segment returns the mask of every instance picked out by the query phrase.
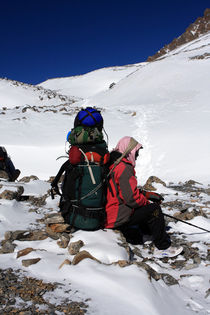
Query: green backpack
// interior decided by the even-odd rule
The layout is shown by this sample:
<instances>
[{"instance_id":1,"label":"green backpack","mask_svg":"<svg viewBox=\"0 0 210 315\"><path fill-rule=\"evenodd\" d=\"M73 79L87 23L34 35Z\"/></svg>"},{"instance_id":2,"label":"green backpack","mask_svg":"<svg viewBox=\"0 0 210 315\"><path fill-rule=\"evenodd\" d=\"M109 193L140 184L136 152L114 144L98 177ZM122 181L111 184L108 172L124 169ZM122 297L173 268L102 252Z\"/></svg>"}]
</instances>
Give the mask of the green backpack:
<instances>
[{"instance_id":1,"label":"green backpack","mask_svg":"<svg viewBox=\"0 0 210 315\"><path fill-rule=\"evenodd\" d=\"M100 131L99 131L97 127L80 126L76 126L78 127L73 128L69 134L68 137L68 141L71 145L80 144L95 143L99 143L103 141L103 133Z\"/></svg>"},{"instance_id":2,"label":"green backpack","mask_svg":"<svg viewBox=\"0 0 210 315\"><path fill-rule=\"evenodd\" d=\"M62 190L62 195L60 205L61 212L66 222L70 224L73 227L84 230L95 230L103 228L106 216L105 206L106 202L106 179L108 167L103 162L107 163L109 155L105 141L97 145L97 158L99 154L102 156L101 163L96 163L87 159L84 161L76 165L70 165L65 174ZM83 153L86 151L86 157L91 152L94 156L94 152L96 149L96 144L90 145L82 145Z\"/></svg>"}]
</instances>

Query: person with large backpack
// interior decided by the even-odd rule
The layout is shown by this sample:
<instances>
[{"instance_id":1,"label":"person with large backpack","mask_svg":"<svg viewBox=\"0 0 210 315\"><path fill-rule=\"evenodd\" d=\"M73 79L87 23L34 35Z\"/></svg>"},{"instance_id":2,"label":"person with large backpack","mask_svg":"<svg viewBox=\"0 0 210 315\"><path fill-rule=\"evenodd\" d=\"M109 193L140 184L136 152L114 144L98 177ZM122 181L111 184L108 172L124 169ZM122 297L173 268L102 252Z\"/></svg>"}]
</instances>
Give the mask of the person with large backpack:
<instances>
[{"instance_id":1,"label":"person with large backpack","mask_svg":"<svg viewBox=\"0 0 210 315\"><path fill-rule=\"evenodd\" d=\"M109 154L107 144L104 140L102 131L103 127L103 119L99 111L93 108L89 107L80 111L77 115L74 122L74 128L68 133L67 137L70 147L68 154L68 159L61 167L58 173L51 184L54 192L60 194L58 183L62 174L64 173L64 178L62 182L60 203L59 205L61 213L66 223L77 229L90 230L96 230L102 228L105 222L106 186L107 164L109 160Z\"/></svg>"},{"instance_id":2,"label":"person with large backpack","mask_svg":"<svg viewBox=\"0 0 210 315\"><path fill-rule=\"evenodd\" d=\"M110 152L110 161L107 194L106 215L107 213L105 228L114 229L118 229L125 233L130 227L137 226L140 232L146 230L152 235L153 242L156 247L155 255L166 256L171 257L176 255L182 251L182 248L172 247L169 235L166 233L164 217L161 209L160 204L163 199L161 195L151 192L151 193L142 191L137 188L137 181L135 175L135 163L142 145L133 138L131 137L123 137L118 143L114 151ZM151 203L148 199L155 201Z\"/></svg>"},{"instance_id":3,"label":"person with large backpack","mask_svg":"<svg viewBox=\"0 0 210 315\"><path fill-rule=\"evenodd\" d=\"M0 147L0 178L2 178L11 181L15 181L18 177L20 175L20 171L19 169L15 169L15 167L11 159L8 155L6 150L5 147L1 146Z\"/></svg>"}]
</instances>

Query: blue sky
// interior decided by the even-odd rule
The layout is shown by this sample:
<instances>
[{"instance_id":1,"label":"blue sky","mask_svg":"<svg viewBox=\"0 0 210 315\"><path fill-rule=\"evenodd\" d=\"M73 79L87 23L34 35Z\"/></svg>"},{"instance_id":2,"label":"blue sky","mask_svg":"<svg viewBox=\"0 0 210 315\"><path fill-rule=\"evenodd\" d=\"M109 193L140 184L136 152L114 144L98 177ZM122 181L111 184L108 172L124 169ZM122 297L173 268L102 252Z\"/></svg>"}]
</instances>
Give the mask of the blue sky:
<instances>
[{"instance_id":1,"label":"blue sky","mask_svg":"<svg viewBox=\"0 0 210 315\"><path fill-rule=\"evenodd\" d=\"M50 78L69 76L83 74L99 68L110 66L130 64L145 61L149 55L152 55L165 45L184 32L187 27L198 17L203 15L205 8L209 7L209 0L178 0L174 1L164 0L157 1L125 0L40 0L33 1L27 0L6 0L0 2L0 77L6 77L11 79L33 84L37 84Z\"/></svg>"}]
</instances>

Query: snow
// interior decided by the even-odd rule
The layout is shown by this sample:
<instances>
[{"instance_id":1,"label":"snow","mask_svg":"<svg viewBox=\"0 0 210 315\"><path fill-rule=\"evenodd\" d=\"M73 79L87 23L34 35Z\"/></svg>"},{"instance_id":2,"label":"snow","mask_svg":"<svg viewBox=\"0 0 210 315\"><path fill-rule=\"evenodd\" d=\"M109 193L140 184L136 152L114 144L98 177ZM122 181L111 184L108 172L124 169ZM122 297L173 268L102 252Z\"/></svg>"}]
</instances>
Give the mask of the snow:
<instances>
[{"instance_id":1,"label":"snow","mask_svg":"<svg viewBox=\"0 0 210 315\"><path fill-rule=\"evenodd\" d=\"M42 111L36 112L29 110L22 112L22 108L26 105L25 97L29 91L32 98L32 87L9 86L9 81L0 81L0 88L3 94L10 99L11 92L10 88L15 89L20 92L16 102L23 107L19 109L12 109L4 111L5 115L0 115L1 123L0 128L2 145L7 146L9 152L17 165L22 171L24 175L36 173L41 179L46 179L49 175L54 175L63 160L56 161L57 157L65 154L65 139L67 132L73 127L73 120L78 107L90 105L101 108L104 119L105 129L109 137L109 148L113 149L121 136L131 135L143 144L144 148L136 168L140 183L143 184L150 175L155 175L166 181L183 181L192 179L208 184L210 174L209 161L210 152L209 139L210 124L209 126L210 113L209 102L210 96L209 79L210 59L193 60L189 58L207 51L210 40L210 35L208 34L192 42L182 46L162 59L154 62L134 65L129 67L100 69L84 75L75 77L48 80L43 85L47 84L47 87L53 89L57 86L64 86L65 93L70 95L74 89L71 85L73 81L80 92L90 91L90 96L67 107L67 113L71 110L70 115L63 111L55 113ZM44 105L52 108L51 104L57 102L48 99L44 101ZM111 90L107 86L115 80L116 84ZM28 99L27 104L36 105L35 98L32 102ZM31 163L36 155L36 160ZM79 97L85 96L79 93Z\"/></svg>"},{"instance_id":2,"label":"snow","mask_svg":"<svg viewBox=\"0 0 210 315\"><path fill-rule=\"evenodd\" d=\"M0 79L0 107L14 108L14 107L23 105L28 106L26 105L35 106L42 106L46 104L51 105L58 105L62 103L62 95L57 94L56 92L47 90L41 87L38 87L22 83L23 82L14 81L6 79ZM79 99L72 96L66 97L66 101L72 102L72 100L77 100Z\"/></svg>"},{"instance_id":3,"label":"snow","mask_svg":"<svg viewBox=\"0 0 210 315\"><path fill-rule=\"evenodd\" d=\"M40 84L44 89L54 90L68 97L67 101L63 101L57 96L49 99L43 91L31 86L16 85L8 80L0 80L0 105L9 109L0 111L0 123L1 145L5 146L16 167L21 170L21 176L37 175L40 180L23 184L26 194L38 196L45 194L49 188L49 184L43 181L56 174L64 159L55 160L57 157L65 155L65 141L67 132L72 128L75 115L79 107L89 105L101 108L106 130L109 137L109 149L114 148L121 137L128 135L135 137L143 146L136 168L139 184L143 185L150 175L158 176L165 182L178 182L193 179L204 184L208 187L210 175L209 161L210 151L209 141L210 123L210 109L209 105L210 93L209 83L210 59L192 60L194 56L206 53L210 42L210 33L169 53L158 61L127 66L100 69L81 76L48 80ZM24 242L16 241L15 253L0 255L0 268L23 269L30 275L46 280L59 282L74 290L73 299L83 300L90 297L88 314L113 314L117 315L132 314L171 315L180 314L210 314L208 299L203 298L209 285L208 266L202 265L185 273L190 276L180 279L180 285L168 286L161 280L149 282L146 272L134 265L124 268L114 265L109 265L112 261L126 260L128 255L124 248L117 246L117 235L112 231L87 232L81 231L74 234L74 240L83 240L85 244L84 248L105 264L87 259L75 266L66 265L59 269L60 264L66 259L72 258L66 249L59 248L55 240L48 238L42 241ZM47 205L34 212L28 212L30 205L23 202L0 200L0 240L2 240L6 231L35 228L37 224L36 220L40 218L52 208L57 212L58 198L54 200L47 199ZM193 241L202 254L205 250L204 243L209 242L209 235L187 225L174 222L170 224L174 233L178 231L184 234L189 241ZM16 259L17 251L30 246L37 250L27 255L27 259L41 257L40 262L27 268L22 266L20 258ZM22 111L26 105L38 107L43 105L50 109L63 104L68 111L46 112L39 108L40 113L32 110ZM172 189L158 185L158 191L167 194L164 201L172 201L176 198ZM196 216L190 223L210 229L209 219ZM51 301L56 298L62 299L67 295L61 287L48 297ZM177 277L178 271L169 269L159 261L159 272L166 271ZM179 198L184 202L191 197L179 191ZM117 84L110 90L109 85L114 82ZM204 201L209 200L207 195L203 195ZM72 95L76 102L71 104ZM143 254L148 257L146 250ZM44 100L39 99L44 95Z\"/></svg>"},{"instance_id":4,"label":"snow","mask_svg":"<svg viewBox=\"0 0 210 315\"><path fill-rule=\"evenodd\" d=\"M66 249L61 248L57 245L57 241L50 238L40 241L15 241L16 247L14 253L1 255L0 268L23 269L28 276L62 284L53 292L44 294L44 298L57 304L66 298L80 301L89 298L87 314L98 314L102 315L111 314L152 314L156 315L181 314L208 314L208 302L203 299L208 286L207 267L201 264L199 268L184 272L186 276L181 279L179 285L168 286L161 280L157 281L149 280L146 272L133 265L123 268L109 263L121 260L128 260L128 255L124 248L117 245L118 237L112 230L100 230L95 232L77 231L74 235L72 241L82 240L85 244L83 249L88 251L104 264L100 264L95 261L88 259L83 260L77 265L64 265L60 270L59 267L65 259L73 259ZM42 217L44 213L48 213L50 208L57 209L58 197L54 200L48 198L45 206L37 212L27 212L30 204L15 201L1 200L0 211L0 240L6 231L30 228L36 228L36 220ZM201 241L208 241L208 234L196 234L194 228L179 224L172 224L174 231L178 230L184 233L192 241L196 241L193 246L200 247L200 252L204 250ZM34 195L45 194L49 188L47 184L38 180L34 180L24 184L25 191L29 191L33 188ZM179 271L171 269L168 265L163 263L159 260L158 264L150 265L158 272L167 272L176 277ZM208 228L210 224L205 218L197 217L189 222ZM26 267L22 267L22 259L31 259L34 258L42 258L37 264ZM26 256L17 258L17 252L31 246L34 250ZM158 184L158 191L168 193L171 197L174 191ZM148 253L139 244L142 253L149 257ZM184 196L180 198L184 201Z\"/></svg>"},{"instance_id":5,"label":"snow","mask_svg":"<svg viewBox=\"0 0 210 315\"><path fill-rule=\"evenodd\" d=\"M193 314L186 307L186 302L181 296L181 292L179 286L175 286L169 287L161 280L157 282L150 282L145 271L141 271L134 265L124 268L109 264L114 261L129 259L124 248L117 246L117 235L111 230L106 231L101 231L91 232L79 231L74 234L73 241L82 240L85 242L84 250L89 250L96 258L101 260L105 264L100 264L94 261L87 259L81 262L77 265L65 265L59 270L60 264L66 259L73 258L68 253L67 249L59 248L55 240L48 238L41 241L15 241L16 247L14 253L1 255L0 268L6 268L23 269L30 276L47 281L55 281L65 285L65 291L60 286L61 293L58 289L48 297L48 292L45 296L52 300L56 297L57 303L66 296L65 292L71 283L71 291L76 290L73 294L69 293L68 298L78 299L87 298L91 298L88 314L94 313L103 315L110 314L149 314L160 315L175 314L179 313L184 315ZM10 230L24 229L30 226L32 228L35 223L35 217L41 217L41 214L29 213L26 212L27 204L22 202L4 201L0 209L0 213L5 215L0 217L0 238L2 239L5 231ZM38 263L27 268L22 266L22 258L28 259L37 258L42 258ZM17 251L31 246L34 250L26 256L17 258ZM37 195L39 191L38 185L40 182L33 181L24 185L34 186L34 191ZM192 277L190 284L193 290L195 286L195 282ZM202 278L200 275L199 280L200 287L202 285ZM58 201L53 201L55 206ZM170 312L173 308L174 312Z\"/></svg>"},{"instance_id":6,"label":"snow","mask_svg":"<svg viewBox=\"0 0 210 315\"><path fill-rule=\"evenodd\" d=\"M106 68L93 71L83 75L71 77L51 79L39 84L38 86L42 86L43 88L50 89L54 90L62 94L72 96L72 95L83 98L86 98L103 91L109 89L109 87L112 83L116 83L123 78L127 76L131 73L137 70L144 63L140 63L135 65L130 65L118 67Z\"/></svg>"}]
</instances>

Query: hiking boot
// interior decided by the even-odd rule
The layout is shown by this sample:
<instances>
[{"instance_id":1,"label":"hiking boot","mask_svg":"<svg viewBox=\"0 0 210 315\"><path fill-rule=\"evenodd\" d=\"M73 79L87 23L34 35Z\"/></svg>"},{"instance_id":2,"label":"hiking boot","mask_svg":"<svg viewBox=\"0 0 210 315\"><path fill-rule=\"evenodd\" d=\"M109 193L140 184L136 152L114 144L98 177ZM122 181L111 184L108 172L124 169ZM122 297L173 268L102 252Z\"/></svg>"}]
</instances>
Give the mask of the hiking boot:
<instances>
[{"instance_id":1,"label":"hiking boot","mask_svg":"<svg viewBox=\"0 0 210 315\"><path fill-rule=\"evenodd\" d=\"M173 257L177 256L183 251L183 247L179 246L181 247L174 247L170 246L170 247L164 250L160 250L156 248L154 249L153 256L158 258Z\"/></svg>"}]
</instances>

